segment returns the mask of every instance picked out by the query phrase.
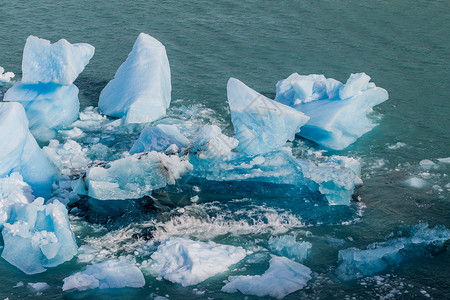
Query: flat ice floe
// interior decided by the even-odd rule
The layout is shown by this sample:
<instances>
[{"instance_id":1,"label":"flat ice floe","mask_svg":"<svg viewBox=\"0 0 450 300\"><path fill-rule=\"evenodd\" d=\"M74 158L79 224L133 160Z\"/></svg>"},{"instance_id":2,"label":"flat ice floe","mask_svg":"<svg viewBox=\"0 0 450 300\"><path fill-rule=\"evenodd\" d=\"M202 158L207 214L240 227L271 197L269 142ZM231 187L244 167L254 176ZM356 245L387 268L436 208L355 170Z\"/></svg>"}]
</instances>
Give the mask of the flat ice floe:
<instances>
[{"instance_id":1,"label":"flat ice floe","mask_svg":"<svg viewBox=\"0 0 450 300\"><path fill-rule=\"evenodd\" d=\"M228 277L228 283L222 287L222 291L230 293L240 292L245 295L254 295L259 297L270 296L280 299L291 293L299 290L305 287L311 278L311 270L307 267L284 257L272 256L269 268L264 274L252 276L232 276Z\"/></svg>"},{"instance_id":2,"label":"flat ice floe","mask_svg":"<svg viewBox=\"0 0 450 300\"><path fill-rule=\"evenodd\" d=\"M68 291L73 290L82 291L99 288L99 289L120 288L128 287L137 288L145 286L145 279L140 269L135 266L128 263L115 260L109 260L104 262L92 265L89 265L83 270L63 279L64 283L62 289L64 291Z\"/></svg>"},{"instance_id":3,"label":"flat ice floe","mask_svg":"<svg viewBox=\"0 0 450 300\"><path fill-rule=\"evenodd\" d=\"M180 283L183 286L195 285L217 274L227 271L229 266L237 263L245 257L247 253L242 247L237 247L217 244L213 242L207 242L207 243L180 238L169 238L159 245L157 251L151 255L151 260L146 268L151 274L159 275L172 282Z\"/></svg>"}]
</instances>

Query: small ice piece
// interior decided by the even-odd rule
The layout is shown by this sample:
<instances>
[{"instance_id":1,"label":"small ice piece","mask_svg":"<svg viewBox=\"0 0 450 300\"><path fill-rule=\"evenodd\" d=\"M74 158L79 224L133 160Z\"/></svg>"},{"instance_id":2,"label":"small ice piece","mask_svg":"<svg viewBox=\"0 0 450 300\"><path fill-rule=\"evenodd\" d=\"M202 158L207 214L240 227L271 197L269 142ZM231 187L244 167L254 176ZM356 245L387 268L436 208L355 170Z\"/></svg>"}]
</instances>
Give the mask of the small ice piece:
<instances>
[{"instance_id":1,"label":"small ice piece","mask_svg":"<svg viewBox=\"0 0 450 300\"><path fill-rule=\"evenodd\" d=\"M28 121L23 106L18 103L0 102L0 139L2 142L0 144L0 177L4 177L14 172L19 172L23 178L23 180L31 186L35 195L46 197L50 196L53 181L56 174L56 169L48 159L38 145L28 128Z\"/></svg>"},{"instance_id":2,"label":"small ice piece","mask_svg":"<svg viewBox=\"0 0 450 300\"><path fill-rule=\"evenodd\" d=\"M0 83L6 83L11 81L11 79L15 77L15 74L12 72L8 72L4 73L4 68L0 66Z\"/></svg>"},{"instance_id":3,"label":"small ice piece","mask_svg":"<svg viewBox=\"0 0 450 300\"><path fill-rule=\"evenodd\" d=\"M86 156L87 149L85 148L83 149L80 144L75 141L71 140L67 140L64 144L60 144L58 140L50 140L49 146L43 147L43 150L52 163L60 170L62 174L66 175L70 175L79 174L82 169L86 168L91 161Z\"/></svg>"},{"instance_id":4,"label":"small ice piece","mask_svg":"<svg viewBox=\"0 0 450 300\"><path fill-rule=\"evenodd\" d=\"M423 169L428 170L434 169L438 168L438 165L432 161L427 159L426 159L419 161L419 164Z\"/></svg>"},{"instance_id":5,"label":"small ice piece","mask_svg":"<svg viewBox=\"0 0 450 300\"><path fill-rule=\"evenodd\" d=\"M290 235L285 235L278 237L271 237L269 240L269 249L272 253L292 259L300 262L305 260L312 246L312 244L308 242L303 241L297 242L294 236Z\"/></svg>"},{"instance_id":6,"label":"small ice piece","mask_svg":"<svg viewBox=\"0 0 450 300\"><path fill-rule=\"evenodd\" d=\"M310 118L297 110L270 99L260 94L235 78L230 78L227 85L227 95L231 113L231 117L235 133L239 143L237 150L248 155L254 155L267 153L279 149L285 145L286 141L295 139L295 134L300 131L300 127L304 125Z\"/></svg>"},{"instance_id":7,"label":"small ice piece","mask_svg":"<svg viewBox=\"0 0 450 300\"><path fill-rule=\"evenodd\" d=\"M24 49L22 64L22 82L27 84L48 83L54 83L62 85L72 85L75 80L94 55L95 49L93 46L85 43L71 44L67 40L62 39L52 45L50 41L33 36L28 36Z\"/></svg>"},{"instance_id":8,"label":"small ice piece","mask_svg":"<svg viewBox=\"0 0 450 300\"><path fill-rule=\"evenodd\" d=\"M165 48L158 40L142 32L138 37L127 59L119 68L114 77L106 86L101 93L98 105L101 112L111 117L123 118L126 123L141 123L152 122L164 116L171 100L171 88L170 67Z\"/></svg>"},{"instance_id":9,"label":"small ice piece","mask_svg":"<svg viewBox=\"0 0 450 300\"><path fill-rule=\"evenodd\" d=\"M160 124L154 127L147 127L143 129L137 141L133 145L130 151L130 155L131 154L154 151L159 152L165 151L168 147L174 144L180 149L185 147L189 144L189 140L184 136L183 136L175 125L170 125Z\"/></svg>"},{"instance_id":10,"label":"small ice piece","mask_svg":"<svg viewBox=\"0 0 450 300\"><path fill-rule=\"evenodd\" d=\"M35 283L28 283L28 286L34 290L36 292L40 292L49 288L50 286L45 282L37 282Z\"/></svg>"},{"instance_id":11,"label":"small ice piece","mask_svg":"<svg viewBox=\"0 0 450 300\"><path fill-rule=\"evenodd\" d=\"M15 102L22 104L25 109L29 122L29 126L30 130L37 140L44 142L48 141L56 136L58 130L71 125L77 119L80 105L78 97L78 88L74 85L65 86L52 83L46 84L25 84L22 82L17 82L4 94L4 101Z\"/></svg>"},{"instance_id":12,"label":"small ice piece","mask_svg":"<svg viewBox=\"0 0 450 300\"><path fill-rule=\"evenodd\" d=\"M29 275L44 272L49 267L54 267L72 259L77 252L77 247L74 235L70 227L67 210L65 206L56 200L52 203L45 205L43 198L38 198L32 203L17 203L12 206L9 220L4 225L2 233L4 243L4 247L2 257L7 261Z\"/></svg>"},{"instance_id":13,"label":"small ice piece","mask_svg":"<svg viewBox=\"0 0 450 300\"><path fill-rule=\"evenodd\" d=\"M389 267L395 267L404 261L412 260L418 257L428 256L436 254L444 247L444 243L450 239L450 230L442 226L437 226L433 228L429 228L427 223L423 223L412 227L409 237L394 238L384 242L378 242L369 245L366 250L351 248L339 251L338 258L339 265L336 271L337 276L342 280L351 280L373 275L382 271Z\"/></svg>"},{"instance_id":14,"label":"small ice piece","mask_svg":"<svg viewBox=\"0 0 450 300\"><path fill-rule=\"evenodd\" d=\"M169 281L179 283L184 287L197 284L217 274L227 271L228 267L241 261L246 255L246 251L241 247L237 247L217 244L211 241L206 243L204 242L194 241L182 238L170 238L161 243L156 252L151 255L152 263L148 266L148 270L153 274L160 275Z\"/></svg>"},{"instance_id":15,"label":"small ice piece","mask_svg":"<svg viewBox=\"0 0 450 300\"><path fill-rule=\"evenodd\" d=\"M279 102L290 106L310 117L306 125L302 129L299 135L331 149L341 150L353 143L361 136L376 126L367 116L374 106L380 104L388 99L387 91L370 83L370 77L364 73L352 74L345 85L333 79L326 78L322 75L314 75L302 76L296 73L277 83L277 94L275 100Z\"/></svg>"},{"instance_id":16,"label":"small ice piece","mask_svg":"<svg viewBox=\"0 0 450 300\"><path fill-rule=\"evenodd\" d=\"M11 208L12 205L16 203L29 203L33 201L34 197L30 186L24 182L22 177L19 173L15 172L8 176L0 179L0 229L2 228L4 223L9 219Z\"/></svg>"},{"instance_id":17,"label":"small ice piece","mask_svg":"<svg viewBox=\"0 0 450 300\"><path fill-rule=\"evenodd\" d=\"M64 283L62 289L64 291L73 290L82 291L99 288L99 289L118 288L130 287L135 288L143 287L145 284L145 279L140 269L134 265L116 260L109 260L93 265L89 265L83 270L63 279Z\"/></svg>"},{"instance_id":18,"label":"small ice piece","mask_svg":"<svg viewBox=\"0 0 450 300\"><path fill-rule=\"evenodd\" d=\"M147 195L151 195L152 190L164 187L169 184L175 184L175 180L178 179L188 171L192 169L192 165L186 160L176 155L169 155L152 151L153 152L135 154L109 163L103 166L95 166L88 169L85 175L81 176L74 189L79 194L86 195L99 200L114 200L137 199Z\"/></svg>"},{"instance_id":19,"label":"small ice piece","mask_svg":"<svg viewBox=\"0 0 450 300\"><path fill-rule=\"evenodd\" d=\"M448 158L442 158L436 159L441 163L443 163L450 164L450 157L446 157Z\"/></svg>"},{"instance_id":20,"label":"small ice piece","mask_svg":"<svg viewBox=\"0 0 450 300\"><path fill-rule=\"evenodd\" d=\"M215 125L205 125L199 130L199 134L194 142L193 153L197 154L201 159L208 159L220 156L226 156L230 154L232 149L236 148L239 142L234 138L224 135L219 127Z\"/></svg>"},{"instance_id":21,"label":"small ice piece","mask_svg":"<svg viewBox=\"0 0 450 300\"><path fill-rule=\"evenodd\" d=\"M405 179L405 183L411 187L419 189L426 187L428 184L426 181L420 178L416 177L412 177L406 180Z\"/></svg>"},{"instance_id":22,"label":"small ice piece","mask_svg":"<svg viewBox=\"0 0 450 300\"><path fill-rule=\"evenodd\" d=\"M260 297L268 296L280 299L291 293L299 290L305 287L311 278L311 271L308 267L284 257L272 256L269 268L264 274L252 276L232 276L228 277L228 283L221 288L223 292L231 293L240 292L246 295L254 295Z\"/></svg>"}]
</instances>

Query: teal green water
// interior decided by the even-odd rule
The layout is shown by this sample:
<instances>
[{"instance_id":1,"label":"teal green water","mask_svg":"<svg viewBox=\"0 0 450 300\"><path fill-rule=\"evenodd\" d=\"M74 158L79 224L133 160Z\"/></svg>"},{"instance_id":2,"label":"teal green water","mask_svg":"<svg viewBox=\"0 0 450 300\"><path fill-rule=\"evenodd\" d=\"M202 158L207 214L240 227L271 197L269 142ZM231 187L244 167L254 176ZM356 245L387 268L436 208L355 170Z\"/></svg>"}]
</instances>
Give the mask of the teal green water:
<instances>
[{"instance_id":1,"label":"teal green water","mask_svg":"<svg viewBox=\"0 0 450 300\"><path fill-rule=\"evenodd\" d=\"M185 1L46 1L4 1L0 3L0 65L20 78L21 56L26 37L34 35L54 41L64 37L71 42L88 42L96 47L95 56L77 81L82 106L96 105L99 93L125 59L139 33L145 32L160 40L166 47L172 70L173 99L183 99L185 104L201 104L214 110L220 118L229 119L226 101L226 82L230 76L238 78L256 90L273 97L276 82L295 72L302 74L315 73L345 81L350 73L367 72L376 84L389 92L390 100L375 108L380 125L340 154L361 158L364 186L357 191L364 205L360 219L349 224L324 223L306 228L315 237L311 255L305 263L317 274L308 288L286 298L342 299L346 296L364 299L377 299L389 295L391 289L401 284L410 285L409 292L395 298L426 298L420 291L424 290L435 299L450 299L450 255L447 250L433 258L414 261L382 274L385 284L369 282L367 287L357 282L341 283L333 275L339 248L320 241L320 237L330 236L345 240L344 248L354 246L362 248L375 241L381 241L401 226L425 222L450 226L449 164L439 164L438 168L427 172L419 167L419 160L450 157L450 92L450 3L446 1L373 1L367 2L345 1ZM202 295L194 295L192 289L157 281L149 275L145 290L96 291L79 294L62 294L62 279L83 267L73 261L38 275L26 276L1 259L0 264L0 297L14 299L36 295L26 288L12 288L19 281L27 282L46 281L52 286L40 298L151 298L157 295L169 295L170 299L213 298L218 299L243 298L241 294L230 295L218 292L226 275L200 285L199 289L207 291ZM422 177L429 183L424 189L414 189L403 182L411 176ZM260 274L268 266L264 264L249 270L249 274ZM389 149L397 142L406 143L404 147ZM351 213L355 216L358 206L352 203ZM238 237L250 241L254 236ZM301 210L291 204L290 210Z\"/></svg>"}]
</instances>

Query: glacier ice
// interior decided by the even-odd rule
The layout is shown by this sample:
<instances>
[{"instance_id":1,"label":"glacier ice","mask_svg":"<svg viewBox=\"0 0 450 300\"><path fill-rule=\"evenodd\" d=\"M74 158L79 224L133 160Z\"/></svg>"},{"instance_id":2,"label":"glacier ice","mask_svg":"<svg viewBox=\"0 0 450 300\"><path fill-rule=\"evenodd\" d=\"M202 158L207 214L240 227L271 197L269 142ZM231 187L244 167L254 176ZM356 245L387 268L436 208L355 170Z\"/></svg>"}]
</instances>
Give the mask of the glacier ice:
<instances>
[{"instance_id":1,"label":"glacier ice","mask_svg":"<svg viewBox=\"0 0 450 300\"><path fill-rule=\"evenodd\" d=\"M170 67L165 48L158 40L142 32L138 37L133 47L126 60L119 68L114 77L101 92L98 105L101 112L109 116L120 118L124 119L126 123L143 123L155 121L165 115L171 100L171 88Z\"/></svg>"},{"instance_id":2,"label":"glacier ice","mask_svg":"<svg viewBox=\"0 0 450 300\"><path fill-rule=\"evenodd\" d=\"M236 148L239 142L235 138L229 137L223 134L220 128L216 125L206 125L201 127L197 136L193 144L192 152L197 155L201 159L213 159L217 157L230 155L231 151Z\"/></svg>"},{"instance_id":3,"label":"glacier ice","mask_svg":"<svg viewBox=\"0 0 450 300\"><path fill-rule=\"evenodd\" d=\"M183 286L195 285L217 274L227 271L228 267L241 261L246 255L246 250L240 247L217 244L211 241L206 243L204 242L194 241L183 238L169 238L159 245L157 251L150 256L152 260L146 268L153 274L162 276L168 281L179 283Z\"/></svg>"},{"instance_id":4,"label":"glacier ice","mask_svg":"<svg viewBox=\"0 0 450 300\"><path fill-rule=\"evenodd\" d=\"M25 84L22 82L17 82L4 94L4 101L18 102L24 106L29 122L29 127L31 132L38 141L46 142L55 137L58 130L71 125L77 119L80 105L78 97L78 88L74 85L63 86L52 83L44 84Z\"/></svg>"},{"instance_id":5,"label":"glacier ice","mask_svg":"<svg viewBox=\"0 0 450 300\"><path fill-rule=\"evenodd\" d=\"M11 102L2 102L0 105L0 139L3 143L0 143L0 177L4 177L14 172L19 172L23 178L23 180L31 186L35 195L46 197L50 195L56 170L52 163L47 158L28 129L28 121L22 104Z\"/></svg>"},{"instance_id":6,"label":"glacier ice","mask_svg":"<svg viewBox=\"0 0 450 300\"><path fill-rule=\"evenodd\" d=\"M185 147L189 144L189 140L184 136L183 136L175 125L158 124L157 126L153 127L147 127L143 129L137 141L135 142L130 150L130 154L153 151L160 152L165 151L168 147L172 145L176 145L180 149Z\"/></svg>"},{"instance_id":7,"label":"glacier ice","mask_svg":"<svg viewBox=\"0 0 450 300\"><path fill-rule=\"evenodd\" d=\"M59 170L62 174L67 175L72 175L79 174L81 170L87 167L91 160L86 157L87 149L82 147L80 144L75 141L68 139L64 144L60 144L59 140L51 140L48 146L43 147L43 150L49 159Z\"/></svg>"},{"instance_id":8,"label":"glacier ice","mask_svg":"<svg viewBox=\"0 0 450 300\"><path fill-rule=\"evenodd\" d=\"M127 287L137 288L145 286L145 279L140 269L134 265L117 260L108 260L97 264L89 265L83 270L63 279L64 283L62 289L64 291L74 290L81 291L92 289L122 288Z\"/></svg>"},{"instance_id":9,"label":"glacier ice","mask_svg":"<svg viewBox=\"0 0 450 300\"><path fill-rule=\"evenodd\" d=\"M269 268L264 274L252 276L232 276L228 277L228 283L222 287L222 291L229 293L241 292L245 295L254 295L260 297L268 296L280 299L291 293L299 290L305 287L311 278L311 270L307 267L284 257L272 256Z\"/></svg>"},{"instance_id":10,"label":"glacier ice","mask_svg":"<svg viewBox=\"0 0 450 300\"><path fill-rule=\"evenodd\" d=\"M311 243L303 241L296 241L295 237L291 235L283 235L285 236L273 237L269 238L269 249L272 253L298 261L304 261L307 257L308 253L312 247Z\"/></svg>"},{"instance_id":11,"label":"glacier ice","mask_svg":"<svg viewBox=\"0 0 450 300\"><path fill-rule=\"evenodd\" d=\"M433 255L442 250L446 241L450 239L450 230L442 226L437 226L433 228L429 228L427 223L423 223L413 227L408 237L393 238L384 242L378 242L371 244L364 250L356 248L351 248L339 251L338 258L339 265L336 271L337 276L342 280L352 280L375 274L381 272L389 267L395 267L405 261L420 257Z\"/></svg>"},{"instance_id":12,"label":"glacier ice","mask_svg":"<svg viewBox=\"0 0 450 300\"><path fill-rule=\"evenodd\" d=\"M11 79L15 77L15 74L12 72L3 72L5 71L3 67L0 66L0 83L6 83L11 81Z\"/></svg>"},{"instance_id":13,"label":"glacier ice","mask_svg":"<svg viewBox=\"0 0 450 300\"><path fill-rule=\"evenodd\" d=\"M192 169L192 165L186 160L176 155L168 155L154 151L146 153L140 153L119 159L104 165L94 166L88 169L85 174L81 176L74 189L77 193L87 195L93 198L101 200L113 200L136 199L151 194L152 190L164 187L169 184L175 184L175 180L178 179L188 171Z\"/></svg>"},{"instance_id":14,"label":"glacier ice","mask_svg":"<svg viewBox=\"0 0 450 300\"><path fill-rule=\"evenodd\" d=\"M300 127L304 125L309 119L309 117L298 111L290 107L274 101L260 94L247 86L240 81L234 78L230 78L227 85L227 97L230 108L232 121L236 136L239 142L237 150L248 155L253 155L262 154L279 149L284 146L287 140L294 140L296 133L300 131Z\"/></svg>"},{"instance_id":15,"label":"glacier ice","mask_svg":"<svg viewBox=\"0 0 450 300\"><path fill-rule=\"evenodd\" d=\"M290 106L310 117L306 125L302 129L299 135L331 149L342 150L354 142L361 136L375 127L374 123L367 118L367 113L371 111L372 107L381 103L388 99L387 91L370 82L370 77L364 73L351 74L345 85L340 82L322 75L311 75L305 76L294 73L287 78L278 82L275 100L279 102Z\"/></svg>"},{"instance_id":16,"label":"glacier ice","mask_svg":"<svg viewBox=\"0 0 450 300\"><path fill-rule=\"evenodd\" d=\"M11 208L12 205L16 203L29 203L33 201L34 197L30 186L24 182L22 177L19 173L15 172L10 175L0 179L0 229L2 228L4 223L9 219Z\"/></svg>"},{"instance_id":17,"label":"glacier ice","mask_svg":"<svg viewBox=\"0 0 450 300\"><path fill-rule=\"evenodd\" d=\"M22 65L22 82L26 84L51 83L62 85L72 85L75 80L89 62L94 55L95 49L93 46L85 43L71 44L67 40L62 39L55 43L51 44L50 41L33 36L29 36L24 47Z\"/></svg>"},{"instance_id":18,"label":"glacier ice","mask_svg":"<svg viewBox=\"0 0 450 300\"><path fill-rule=\"evenodd\" d=\"M4 244L4 248L1 256L7 261L27 274L35 274L43 272L49 267L54 267L72 259L77 252L77 245L69 223L68 214L66 207L58 201L44 205L44 198L37 198L31 203L16 203L12 205L8 221L4 225L2 233Z\"/></svg>"}]
</instances>

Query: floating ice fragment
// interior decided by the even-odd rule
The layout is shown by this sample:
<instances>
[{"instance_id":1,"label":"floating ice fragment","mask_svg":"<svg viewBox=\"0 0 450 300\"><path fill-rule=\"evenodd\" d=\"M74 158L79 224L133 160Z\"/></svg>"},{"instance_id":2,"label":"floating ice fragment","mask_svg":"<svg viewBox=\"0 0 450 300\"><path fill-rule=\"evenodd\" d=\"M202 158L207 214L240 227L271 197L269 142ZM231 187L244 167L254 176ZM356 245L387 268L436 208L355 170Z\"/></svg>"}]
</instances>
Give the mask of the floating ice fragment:
<instances>
[{"instance_id":1,"label":"floating ice fragment","mask_svg":"<svg viewBox=\"0 0 450 300\"><path fill-rule=\"evenodd\" d=\"M274 297L280 299L291 293L299 290L306 286L308 281L311 279L311 270L307 267L284 257L272 256L269 268L264 274L252 276L232 276L228 277L228 283L222 287L222 291L229 293L241 292L246 295L254 295L259 297L268 296Z\"/></svg>"},{"instance_id":2,"label":"floating ice fragment","mask_svg":"<svg viewBox=\"0 0 450 300\"><path fill-rule=\"evenodd\" d=\"M130 150L130 154L154 151L159 152L165 151L168 147L174 144L179 148L185 147L189 144L189 140L184 136L180 132L176 126L172 125L159 124L155 127L147 127L143 129L137 141L135 142Z\"/></svg>"},{"instance_id":3,"label":"floating ice fragment","mask_svg":"<svg viewBox=\"0 0 450 300\"><path fill-rule=\"evenodd\" d=\"M227 95L231 113L231 117L236 136L239 142L237 150L248 155L253 155L262 154L279 149L284 146L287 140L294 140L296 133L300 131L300 127L304 125L310 118L297 110L272 100L260 94L247 86L240 81L234 78L230 78L227 85Z\"/></svg>"},{"instance_id":4,"label":"floating ice fragment","mask_svg":"<svg viewBox=\"0 0 450 300\"><path fill-rule=\"evenodd\" d=\"M438 168L438 165L432 161L427 159L426 159L419 161L419 164L423 169L428 170L434 169Z\"/></svg>"},{"instance_id":5,"label":"floating ice fragment","mask_svg":"<svg viewBox=\"0 0 450 300\"><path fill-rule=\"evenodd\" d=\"M450 164L450 157L446 157L448 158L440 158L437 160L441 163L443 163Z\"/></svg>"},{"instance_id":6,"label":"floating ice fragment","mask_svg":"<svg viewBox=\"0 0 450 300\"><path fill-rule=\"evenodd\" d=\"M2 228L4 223L9 219L11 208L12 205L16 203L29 203L33 201L34 197L30 186L24 182L22 177L19 173L15 172L10 175L4 178L0 178L0 229Z\"/></svg>"},{"instance_id":7,"label":"floating ice fragment","mask_svg":"<svg viewBox=\"0 0 450 300\"><path fill-rule=\"evenodd\" d=\"M165 48L158 40L142 32L138 37L127 59L119 68L114 77L106 86L101 93L98 105L101 111L106 115L119 118L124 118L126 123L143 123L155 121L165 115L171 100L171 88L170 67Z\"/></svg>"},{"instance_id":8,"label":"floating ice fragment","mask_svg":"<svg viewBox=\"0 0 450 300\"><path fill-rule=\"evenodd\" d=\"M28 286L34 290L36 292L40 292L49 288L50 286L45 282L37 282L35 283L28 283Z\"/></svg>"},{"instance_id":9,"label":"floating ice fragment","mask_svg":"<svg viewBox=\"0 0 450 300\"><path fill-rule=\"evenodd\" d=\"M304 261L307 257L308 253L312 247L311 243L303 241L297 242L294 236L290 235L286 235L278 237L271 237L269 240L269 249L272 253L292 259L298 261Z\"/></svg>"},{"instance_id":10,"label":"floating ice fragment","mask_svg":"<svg viewBox=\"0 0 450 300\"><path fill-rule=\"evenodd\" d=\"M143 287L145 284L145 279L140 269L133 265L116 260L109 260L104 262L92 265L88 265L83 271L74 274L63 279L64 283L62 289L63 291L74 290L83 291L97 288L101 289L130 287L135 288Z\"/></svg>"},{"instance_id":11,"label":"floating ice fragment","mask_svg":"<svg viewBox=\"0 0 450 300\"><path fill-rule=\"evenodd\" d=\"M428 183L424 180L420 178L416 177L412 177L406 180L405 179L405 183L411 187L420 189L426 187Z\"/></svg>"},{"instance_id":12,"label":"floating ice fragment","mask_svg":"<svg viewBox=\"0 0 450 300\"><path fill-rule=\"evenodd\" d=\"M194 140L193 152L198 155L199 158L204 159L212 159L219 156L226 156L230 154L232 149L236 148L239 142L234 138L224 135L219 127L215 125L206 125L201 128L197 137L195 141Z\"/></svg>"},{"instance_id":13,"label":"floating ice fragment","mask_svg":"<svg viewBox=\"0 0 450 300\"><path fill-rule=\"evenodd\" d=\"M83 149L80 144L75 141L71 140L67 140L64 144L60 144L58 140L51 140L48 146L44 147L43 150L52 163L60 170L62 174L67 175L79 174L81 170L88 166L89 163L91 162L86 156L87 149Z\"/></svg>"},{"instance_id":14,"label":"floating ice fragment","mask_svg":"<svg viewBox=\"0 0 450 300\"><path fill-rule=\"evenodd\" d=\"M114 200L137 199L147 195L151 195L152 190L164 187L169 184L175 184L175 180L178 179L188 171L192 169L192 165L186 160L176 155L168 155L153 151L148 153L136 154L111 162L103 166L96 166L89 168L77 183L74 189L78 194L84 194L96 199L103 200Z\"/></svg>"},{"instance_id":15,"label":"floating ice fragment","mask_svg":"<svg viewBox=\"0 0 450 300\"><path fill-rule=\"evenodd\" d=\"M345 85L333 79L328 79L321 75L314 75L302 76L296 73L277 83L277 94L275 100L279 102L290 106L310 117L309 121L303 127L299 135L332 149L340 150L345 148L354 142L361 136L375 127L374 123L367 118L367 113L371 111L372 107L381 103L388 99L387 91L369 82L370 78L364 73L352 74Z\"/></svg>"},{"instance_id":16,"label":"floating ice fragment","mask_svg":"<svg viewBox=\"0 0 450 300\"><path fill-rule=\"evenodd\" d=\"M52 185L56 170L39 147L28 128L28 121L23 106L17 103L2 102L0 105L0 142L0 177L3 177L14 172L19 172L23 178L23 180L31 186L35 195L47 197L51 194Z\"/></svg>"},{"instance_id":17,"label":"floating ice fragment","mask_svg":"<svg viewBox=\"0 0 450 300\"><path fill-rule=\"evenodd\" d=\"M95 48L87 43L71 44L67 40L62 39L52 45L50 41L33 36L28 36L24 49L22 64L22 82L26 84L53 83L63 85L72 85L75 80L94 55Z\"/></svg>"},{"instance_id":18,"label":"floating ice fragment","mask_svg":"<svg viewBox=\"0 0 450 300\"><path fill-rule=\"evenodd\" d=\"M351 280L369 276L382 271L391 266L395 267L405 261L420 257L433 255L440 251L443 247L445 242L450 238L450 230L442 226L437 226L433 228L428 228L428 224L425 223L414 226L411 230L410 236L391 239L385 242L374 243L368 246L366 250L351 248L339 251L339 266L335 272L341 280Z\"/></svg>"},{"instance_id":19,"label":"floating ice fragment","mask_svg":"<svg viewBox=\"0 0 450 300\"><path fill-rule=\"evenodd\" d=\"M152 262L147 268L151 273L161 275L168 281L179 283L183 286L188 286L197 284L217 274L227 271L229 266L237 263L246 256L246 252L244 248L217 244L213 242L207 242L207 243L180 238L169 238L160 245L155 253L151 254Z\"/></svg>"},{"instance_id":20,"label":"floating ice fragment","mask_svg":"<svg viewBox=\"0 0 450 300\"><path fill-rule=\"evenodd\" d=\"M5 83L10 82L11 79L15 77L15 74L12 72L8 72L4 73L4 68L0 66L0 83Z\"/></svg>"}]
</instances>

